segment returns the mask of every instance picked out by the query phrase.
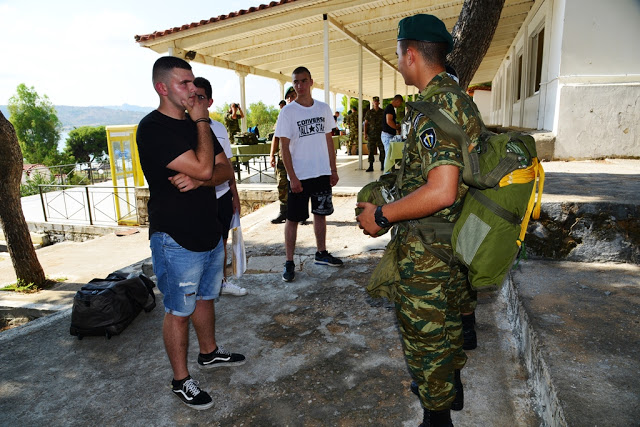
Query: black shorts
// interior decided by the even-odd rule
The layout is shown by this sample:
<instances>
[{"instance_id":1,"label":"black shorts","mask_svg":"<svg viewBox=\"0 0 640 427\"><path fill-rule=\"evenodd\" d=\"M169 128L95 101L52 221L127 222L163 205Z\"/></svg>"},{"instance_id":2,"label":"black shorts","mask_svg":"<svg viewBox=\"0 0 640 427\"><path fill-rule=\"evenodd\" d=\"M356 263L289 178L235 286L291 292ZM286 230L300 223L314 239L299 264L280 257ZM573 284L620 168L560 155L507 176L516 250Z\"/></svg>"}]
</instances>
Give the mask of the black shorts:
<instances>
[{"instance_id":1,"label":"black shorts","mask_svg":"<svg viewBox=\"0 0 640 427\"><path fill-rule=\"evenodd\" d=\"M222 232L222 239L227 240L229 234L230 226L231 221L233 217L232 192L229 190L222 196L217 200L218 210L218 219L221 224Z\"/></svg>"},{"instance_id":2,"label":"black shorts","mask_svg":"<svg viewBox=\"0 0 640 427\"><path fill-rule=\"evenodd\" d=\"M311 199L311 213L324 216L331 215L334 211L332 200L332 189L330 183L330 176L320 176L320 177L303 180L301 182L303 191L299 193L292 193L289 185L288 195L287 216L288 221L300 222L309 218L309 199Z\"/></svg>"}]
</instances>

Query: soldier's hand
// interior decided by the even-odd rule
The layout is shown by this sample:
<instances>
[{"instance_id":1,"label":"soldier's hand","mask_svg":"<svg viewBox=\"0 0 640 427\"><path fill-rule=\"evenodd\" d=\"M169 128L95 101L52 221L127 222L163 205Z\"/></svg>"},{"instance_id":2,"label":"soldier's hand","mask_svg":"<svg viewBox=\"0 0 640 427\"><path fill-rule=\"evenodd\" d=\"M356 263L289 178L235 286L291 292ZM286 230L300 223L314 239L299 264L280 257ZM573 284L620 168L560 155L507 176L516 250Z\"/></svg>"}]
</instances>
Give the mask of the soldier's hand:
<instances>
[{"instance_id":1,"label":"soldier's hand","mask_svg":"<svg viewBox=\"0 0 640 427\"><path fill-rule=\"evenodd\" d=\"M365 202L359 202L355 205L359 208L363 209L362 213L355 218L359 224L359 228L362 229L364 234L369 235L373 237L379 237L375 235L381 228L376 224L374 215L376 210L377 206L371 203Z\"/></svg>"},{"instance_id":2,"label":"soldier's hand","mask_svg":"<svg viewBox=\"0 0 640 427\"><path fill-rule=\"evenodd\" d=\"M276 163L275 158L274 156L270 156L270 163L271 167L274 167L275 169Z\"/></svg>"}]
</instances>

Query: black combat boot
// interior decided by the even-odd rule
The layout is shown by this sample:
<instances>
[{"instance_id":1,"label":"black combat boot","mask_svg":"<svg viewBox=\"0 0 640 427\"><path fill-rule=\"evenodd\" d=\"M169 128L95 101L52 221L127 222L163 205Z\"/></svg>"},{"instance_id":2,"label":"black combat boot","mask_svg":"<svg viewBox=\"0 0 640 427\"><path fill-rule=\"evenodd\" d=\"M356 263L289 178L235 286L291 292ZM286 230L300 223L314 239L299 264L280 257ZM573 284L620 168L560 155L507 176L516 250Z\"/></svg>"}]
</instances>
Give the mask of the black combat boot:
<instances>
[{"instance_id":1,"label":"black combat boot","mask_svg":"<svg viewBox=\"0 0 640 427\"><path fill-rule=\"evenodd\" d=\"M366 172L373 172L373 162L370 162L370 165L368 169L366 169Z\"/></svg>"},{"instance_id":2,"label":"black combat boot","mask_svg":"<svg viewBox=\"0 0 640 427\"><path fill-rule=\"evenodd\" d=\"M279 215L275 218L271 220L271 223L276 224L284 223L286 221L287 205L282 205L281 203L280 207L280 211Z\"/></svg>"},{"instance_id":3,"label":"black combat boot","mask_svg":"<svg viewBox=\"0 0 640 427\"><path fill-rule=\"evenodd\" d=\"M423 422L418 427L453 427L452 423L449 409L437 411L431 411L424 408Z\"/></svg>"},{"instance_id":4,"label":"black combat boot","mask_svg":"<svg viewBox=\"0 0 640 427\"><path fill-rule=\"evenodd\" d=\"M463 341L463 350L474 350L477 346L477 335L475 329L475 312L468 315L462 315Z\"/></svg>"},{"instance_id":5,"label":"black combat boot","mask_svg":"<svg viewBox=\"0 0 640 427\"><path fill-rule=\"evenodd\" d=\"M464 406L464 398L463 385L461 381L461 376L460 378L461 370L455 370L454 389L455 387L456 394L455 398L451 406L451 410L458 411L462 410Z\"/></svg>"}]
</instances>

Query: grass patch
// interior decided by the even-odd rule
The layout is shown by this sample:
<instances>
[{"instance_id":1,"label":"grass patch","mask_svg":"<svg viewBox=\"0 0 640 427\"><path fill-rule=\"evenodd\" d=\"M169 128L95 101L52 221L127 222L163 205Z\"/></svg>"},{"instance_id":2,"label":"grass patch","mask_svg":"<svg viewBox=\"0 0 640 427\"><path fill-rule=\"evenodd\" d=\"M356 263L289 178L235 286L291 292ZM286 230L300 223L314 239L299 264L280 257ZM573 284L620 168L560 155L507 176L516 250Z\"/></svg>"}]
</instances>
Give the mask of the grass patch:
<instances>
[{"instance_id":1,"label":"grass patch","mask_svg":"<svg viewBox=\"0 0 640 427\"><path fill-rule=\"evenodd\" d=\"M47 278L44 283L40 288L33 283L29 283L27 284L20 280L15 283L6 286L0 289L2 291L11 291L21 293L35 293L41 290L51 288L57 282L65 281L67 278L58 278L54 280Z\"/></svg>"}]
</instances>

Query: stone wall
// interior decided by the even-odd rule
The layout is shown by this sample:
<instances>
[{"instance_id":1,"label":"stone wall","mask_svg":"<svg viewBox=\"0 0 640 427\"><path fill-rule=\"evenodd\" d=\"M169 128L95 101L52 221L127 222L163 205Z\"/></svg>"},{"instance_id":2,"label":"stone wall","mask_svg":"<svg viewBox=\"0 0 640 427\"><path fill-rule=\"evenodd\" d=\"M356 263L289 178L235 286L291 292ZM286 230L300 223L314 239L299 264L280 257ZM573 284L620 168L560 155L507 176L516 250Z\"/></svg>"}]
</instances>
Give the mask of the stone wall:
<instances>
[{"instance_id":1,"label":"stone wall","mask_svg":"<svg viewBox=\"0 0 640 427\"><path fill-rule=\"evenodd\" d=\"M530 222L525 240L528 255L538 258L583 262L618 262L640 264L640 208L636 205L617 203L584 203L565 202L561 203L546 203L542 205L540 220Z\"/></svg>"},{"instance_id":2,"label":"stone wall","mask_svg":"<svg viewBox=\"0 0 640 427\"><path fill-rule=\"evenodd\" d=\"M263 206L278 200L278 195L277 190L256 188L247 188L245 189L239 189L239 196L241 203L241 216L254 212ZM148 214L147 205L149 198L149 191L148 187L137 187L135 190L137 213L140 226L148 226Z\"/></svg>"}]
</instances>

